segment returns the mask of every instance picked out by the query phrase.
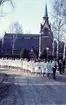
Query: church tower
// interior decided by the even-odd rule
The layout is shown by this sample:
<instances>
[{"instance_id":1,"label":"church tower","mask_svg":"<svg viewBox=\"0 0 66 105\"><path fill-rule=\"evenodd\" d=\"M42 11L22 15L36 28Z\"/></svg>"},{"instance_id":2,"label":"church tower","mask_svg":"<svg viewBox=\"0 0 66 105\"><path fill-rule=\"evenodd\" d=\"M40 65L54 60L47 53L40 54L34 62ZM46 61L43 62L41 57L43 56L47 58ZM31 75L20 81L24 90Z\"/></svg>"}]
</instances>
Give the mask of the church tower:
<instances>
[{"instance_id":1,"label":"church tower","mask_svg":"<svg viewBox=\"0 0 66 105\"><path fill-rule=\"evenodd\" d=\"M51 30L51 25L49 24L49 20L47 8L47 3L45 6L45 16L43 18L43 23L41 24L40 31L39 44L39 57L44 50L45 50L49 52L49 53L47 54L51 56L53 51L52 48L53 38L53 34Z\"/></svg>"}]
</instances>

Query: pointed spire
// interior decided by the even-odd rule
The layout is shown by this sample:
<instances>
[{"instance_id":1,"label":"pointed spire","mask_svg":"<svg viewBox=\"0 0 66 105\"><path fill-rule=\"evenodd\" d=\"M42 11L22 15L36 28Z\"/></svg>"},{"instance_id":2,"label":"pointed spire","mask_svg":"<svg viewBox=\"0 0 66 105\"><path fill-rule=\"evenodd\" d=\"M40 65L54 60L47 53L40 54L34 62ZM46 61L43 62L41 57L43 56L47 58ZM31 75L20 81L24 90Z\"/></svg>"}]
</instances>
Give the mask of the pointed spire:
<instances>
[{"instance_id":1,"label":"pointed spire","mask_svg":"<svg viewBox=\"0 0 66 105\"><path fill-rule=\"evenodd\" d=\"M47 8L47 4L46 2L45 9L45 16L43 18L45 21L46 22L48 23L48 17L49 19L48 14Z\"/></svg>"},{"instance_id":2,"label":"pointed spire","mask_svg":"<svg viewBox=\"0 0 66 105\"><path fill-rule=\"evenodd\" d=\"M48 17L47 5L46 3L45 10L45 17Z\"/></svg>"}]
</instances>

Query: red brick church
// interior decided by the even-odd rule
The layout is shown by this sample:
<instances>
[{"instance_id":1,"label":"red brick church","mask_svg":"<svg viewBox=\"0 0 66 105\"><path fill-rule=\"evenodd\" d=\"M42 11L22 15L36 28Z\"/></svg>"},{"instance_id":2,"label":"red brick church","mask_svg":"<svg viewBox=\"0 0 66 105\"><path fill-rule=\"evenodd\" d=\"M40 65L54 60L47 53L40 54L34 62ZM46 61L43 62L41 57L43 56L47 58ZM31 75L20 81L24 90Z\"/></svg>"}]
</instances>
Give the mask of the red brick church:
<instances>
[{"instance_id":1,"label":"red brick church","mask_svg":"<svg viewBox=\"0 0 66 105\"><path fill-rule=\"evenodd\" d=\"M51 28L51 24L50 26L49 20L47 8L47 4L45 7L45 16L43 18L43 24L42 22L41 27L39 39L39 55L44 51L42 50L47 50L49 55L52 55L53 53L53 45L52 47L53 39L53 34Z\"/></svg>"},{"instance_id":2,"label":"red brick church","mask_svg":"<svg viewBox=\"0 0 66 105\"><path fill-rule=\"evenodd\" d=\"M53 55L53 45L52 47L53 39L53 34L51 28L51 24L50 26L49 20L47 8L47 4L45 7L45 16L43 18L43 23L41 24L40 33L41 34L19 34L9 33L5 33L3 40L2 47L2 54L5 56L9 55L10 57L12 54L17 55L19 56L22 49L26 49L29 53L30 52L32 48L35 54L35 56L36 54L38 58L45 49L51 57L52 53ZM15 37L15 41L14 39Z\"/></svg>"}]
</instances>

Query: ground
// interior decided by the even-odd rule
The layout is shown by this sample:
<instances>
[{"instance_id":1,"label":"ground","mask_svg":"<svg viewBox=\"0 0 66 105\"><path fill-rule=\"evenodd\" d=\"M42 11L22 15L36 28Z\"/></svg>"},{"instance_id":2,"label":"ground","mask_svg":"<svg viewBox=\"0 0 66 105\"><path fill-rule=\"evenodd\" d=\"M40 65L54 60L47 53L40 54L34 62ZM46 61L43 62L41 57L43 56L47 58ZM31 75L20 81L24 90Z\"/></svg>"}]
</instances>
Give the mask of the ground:
<instances>
[{"instance_id":1,"label":"ground","mask_svg":"<svg viewBox=\"0 0 66 105\"><path fill-rule=\"evenodd\" d=\"M25 72L22 70L10 68L0 68L0 105L66 105L66 75L61 75L57 74L56 79L57 80L50 79L46 79L48 78L41 76L43 75L36 74L38 75Z\"/></svg>"}]
</instances>

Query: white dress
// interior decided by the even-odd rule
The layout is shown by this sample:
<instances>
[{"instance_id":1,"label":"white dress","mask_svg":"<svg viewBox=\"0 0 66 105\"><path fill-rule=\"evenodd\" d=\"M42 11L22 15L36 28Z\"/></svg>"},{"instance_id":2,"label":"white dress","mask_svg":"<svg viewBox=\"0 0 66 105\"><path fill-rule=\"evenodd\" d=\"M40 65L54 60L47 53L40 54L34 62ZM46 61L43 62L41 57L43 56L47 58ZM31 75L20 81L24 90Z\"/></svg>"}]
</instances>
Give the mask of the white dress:
<instances>
[{"instance_id":1,"label":"white dress","mask_svg":"<svg viewBox=\"0 0 66 105\"><path fill-rule=\"evenodd\" d=\"M45 73L45 68L44 70L45 65L44 67L45 63L46 62L41 62L41 67L42 73Z\"/></svg>"},{"instance_id":2,"label":"white dress","mask_svg":"<svg viewBox=\"0 0 66 105\"><path fill-rule=\"evenodd\" d=\"M40 62L36 62L35 67L35 72L37 73L41 73L41 67Z\"/></svg>"},{"instance_id":3,"label":"white dress","mask_svg":"<svg viewBox=\"0 0 66 105\"><path fill-rule=\"evenodd\" d=\"M48 63L47 61L47 69L46 73L50 73L51 75L52 71L52 64L50 60Z\"/></svg>"},{"instance_id":4,"label":"white dress","mask_svg":"<svg viewBox=\"0 0 66 105\"><path fill-rule=\"evenodd\" d=\"M47 62L44 62L44 72L47 73Z\"/></svg>"},{"instance_id":5,"label":"white dress","mask_svg":"<svg viewBox=\"0 0 66 105\"><path fill-rule=\"evenodd\" d=\"M31 63L31 72L34 72L35 66L35 62L33 60Z\"/></svg>"}]
</instances>

